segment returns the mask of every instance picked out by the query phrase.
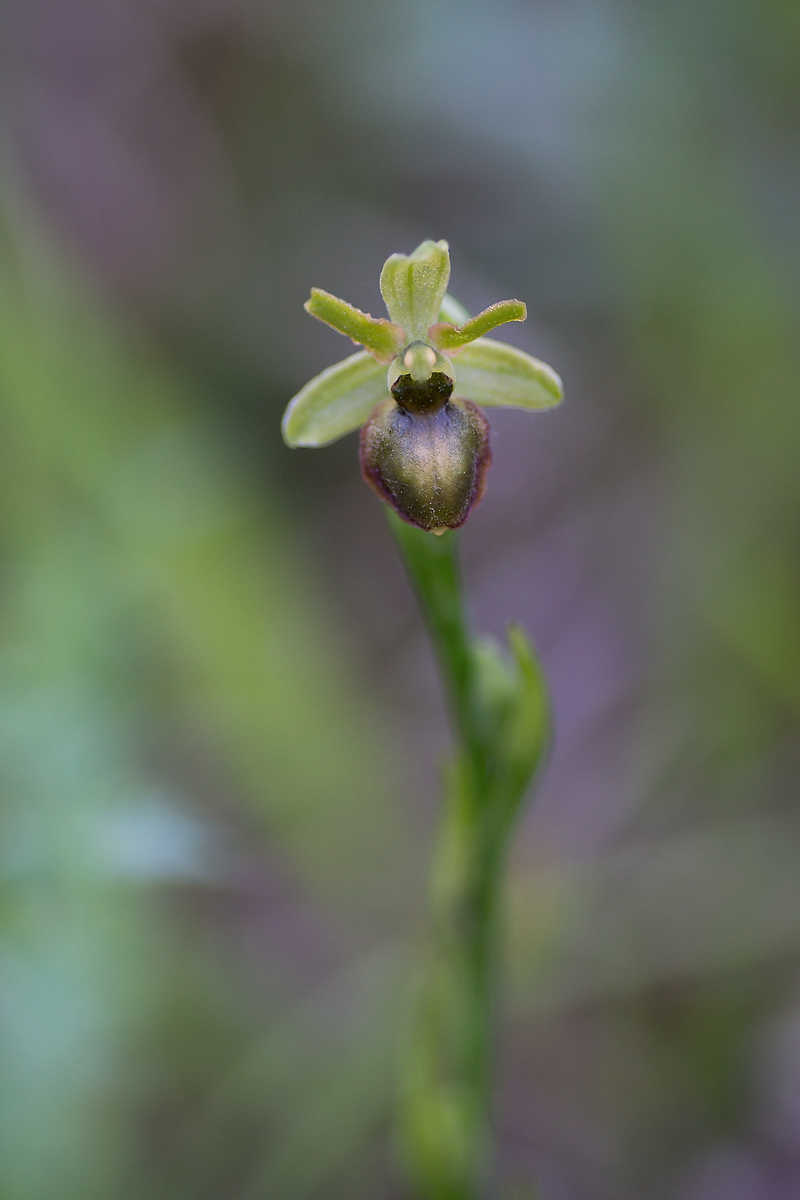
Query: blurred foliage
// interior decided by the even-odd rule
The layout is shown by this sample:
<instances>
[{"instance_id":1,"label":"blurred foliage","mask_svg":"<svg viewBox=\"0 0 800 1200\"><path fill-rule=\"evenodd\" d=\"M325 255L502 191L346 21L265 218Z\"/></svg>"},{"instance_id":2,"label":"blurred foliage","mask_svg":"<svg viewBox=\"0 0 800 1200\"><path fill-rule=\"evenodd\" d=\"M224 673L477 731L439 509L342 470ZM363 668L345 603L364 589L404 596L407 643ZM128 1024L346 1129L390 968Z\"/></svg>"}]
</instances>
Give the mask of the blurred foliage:
<instances>
[{"instance_id":1,"label":"blurred foliage","mask_svg":"<svg viewBox=\"0 0 800 1200\"><path fill-rule=\"evenodd\" d=\"M164 1194L203 1195L223 1159L223 1195L230 1170L280 1171L262 1166L264 1132L277 1120L286 1131L281 1154L296 1162L302 1184L338 1162L344 1146L375 1120L375 1063L384 1061L388 1021L358 1033L362 1059L338 1046L359 1004L369 1024L384 1007L391 962L353 968L336 985L348 1020L309 1056L307 1030L283 1019L264 1046L258 1011L277 1011L291 996L290 981L269 979L265 996L239 994L217 951L210 960L158 898L164 887L229 888L236 882L236 837L269 835L292 865L295 887L342 912L362 906L378 880L383 897L403 864L402 811L393 803L389 747L348 678L311 580L289 555L275 506L264 505L240 470L246 456L231 454L233 432L203 416L202 402L144 345L126 339L62 273L14 213L5 226L0 357L4 514L2 720L3 829L2 1166L4 1197L162 1195L163 1183L150 1177L148 1135L170 1139L171 1108L214 1085L230 1093L246 1055L245 1089L258 1074L262 1095L241 1148L206 1143L179 1158L183 1169ZM327 1158L308 1114L311 1098L341 1114ZM168 758L177 752L195 757L196 795L185 797ZM286 1073L299 1076L302 1123L285 1117ZM346 886L352 857L361 862L357 889ZM159 1120L147 1111L155 1101L167 1110ZM379 1077L379 1097L385 1097L389 1071Z\"/></svg>"}]
</instances>

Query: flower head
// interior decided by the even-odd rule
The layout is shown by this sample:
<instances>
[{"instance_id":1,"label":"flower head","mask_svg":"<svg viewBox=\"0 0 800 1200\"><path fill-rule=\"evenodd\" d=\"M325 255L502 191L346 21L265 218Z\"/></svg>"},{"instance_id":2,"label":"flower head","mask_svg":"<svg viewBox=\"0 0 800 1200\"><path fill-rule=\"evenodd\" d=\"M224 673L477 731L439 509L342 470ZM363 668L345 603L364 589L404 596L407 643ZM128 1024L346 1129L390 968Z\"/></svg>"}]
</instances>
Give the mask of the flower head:
<instances>
[{"instance_id":1,"label":"flower head","mask_svg":"<svg viewBox=\"0 0 800 1200\"><path fill-rule=\"evenodd\" d=\"M526 320L526 305L516 300L499 302L473 318L447 293L451 265L446 241L425 241L409 256L393 254L382 268L380 287L391 320L377 319L320 289L313 289L305 309L364 348L313 378L289 403L282 422L283 438L289 446L321 447L361 427L360 458L363 477L408 523L435 532L460 526L483 494L491 454L488 421L477 406L543 409L555 406L562 398L561 380L551 368L523 352L484 336L500 323Z\"/></svg>"}]
</instances>

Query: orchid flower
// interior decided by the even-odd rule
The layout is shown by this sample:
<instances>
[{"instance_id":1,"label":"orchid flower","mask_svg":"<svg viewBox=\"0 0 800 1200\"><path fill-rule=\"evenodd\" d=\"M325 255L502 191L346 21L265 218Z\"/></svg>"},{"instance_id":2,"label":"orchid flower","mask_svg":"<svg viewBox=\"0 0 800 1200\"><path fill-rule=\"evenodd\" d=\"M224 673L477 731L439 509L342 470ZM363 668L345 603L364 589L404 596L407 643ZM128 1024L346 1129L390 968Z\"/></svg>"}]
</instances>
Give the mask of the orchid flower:
<instances>
[{"instance_id":1,"label":"orchid flower","mask_svg":"<svg viewBox=\"0 0 800 1200\"><path fill-rule=\"evenodd\" d=\"M461 526L483 493L490 459L489 423L479 407L508 407L538 410L554 407L562 398L561 379L550 367L518 349L484 336L498 325L526 319L526 306L517 299L496 303L473 318L447 292L450 273L448 242L427 240L410 255L393 254L384 265L379 282L390 320L376 319L327 292L314 288L305 310L364 348L314 377L289 403L282 422L283 439L291 447L322 447L361 427L360 462L364 478L406 522L434 533Z\"/></svg>"}]
</instances>

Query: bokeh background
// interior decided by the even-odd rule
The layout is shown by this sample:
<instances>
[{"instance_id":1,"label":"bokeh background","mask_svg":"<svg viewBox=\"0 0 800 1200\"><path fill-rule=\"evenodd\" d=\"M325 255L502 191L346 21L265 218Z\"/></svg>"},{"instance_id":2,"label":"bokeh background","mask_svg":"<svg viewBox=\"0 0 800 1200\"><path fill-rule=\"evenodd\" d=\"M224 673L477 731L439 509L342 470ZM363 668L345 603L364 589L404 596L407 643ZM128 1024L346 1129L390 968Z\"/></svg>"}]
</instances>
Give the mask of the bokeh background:
<instances>
[{"instance_id":1,"label":"bokeh background","mask_svg":"<svg viewBox=\"0 0 800 1200\"><path fill-rule=\"evenodd\" d=\"M408 1200L395 1163L390 1117L417 951L424 934L425 876L436 819L437 770L449 738L432 663L377 502L358 477L354 437L322 452L287 451L278 424L290 395L348 346L301 310L312 283L379 314L378 272L387 255L442 236L452 244L452 291L473 310L510 295L528 301L529 322L503 332L563 374L568 402L554 414L496 413L489 492L463 533L466 566L480 627L499 636L510 618L522 620L539 648L552 684L558 735L547 774L521 825L509 882L498 1121L502 1200L581 1200L793 1200L800 1189L800 6L788 0L95 0L5 0L0 30L0 1197L20 1200Z\"/></svg>"}]
</instances>

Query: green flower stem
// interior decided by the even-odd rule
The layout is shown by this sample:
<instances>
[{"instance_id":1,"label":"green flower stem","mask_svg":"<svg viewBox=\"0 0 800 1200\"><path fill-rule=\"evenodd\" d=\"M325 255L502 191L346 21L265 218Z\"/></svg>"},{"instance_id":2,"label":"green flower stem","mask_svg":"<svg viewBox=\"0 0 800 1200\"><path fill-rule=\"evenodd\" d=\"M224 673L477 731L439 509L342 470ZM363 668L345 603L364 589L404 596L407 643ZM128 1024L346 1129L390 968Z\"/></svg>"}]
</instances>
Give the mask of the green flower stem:
<instances>
[{"instance_id":1,"label":"green flower stem","mask_svg":"<svg viewBox=\"0 0 800 1200\"><path fill-rule=\"evenodd\" d=\"M521 629L510 630L510 660L495 644L471 635L466 621L457 551L459 534L449 531L439 537L410 526L389 510L389 522L419 600L444 683L456 741L455 755L446 772L445 811L433 867L431 951L423 982L421 1004L406 1070L402 1115L403 1137L411 1176L426 1200L477 1200L486 1195L491 1164L490 1104L493 1015L497 974L499 906L506 851L515 813L545 748L549 729L548 705L541 672Z\"/></svg>"}]
</instances>

